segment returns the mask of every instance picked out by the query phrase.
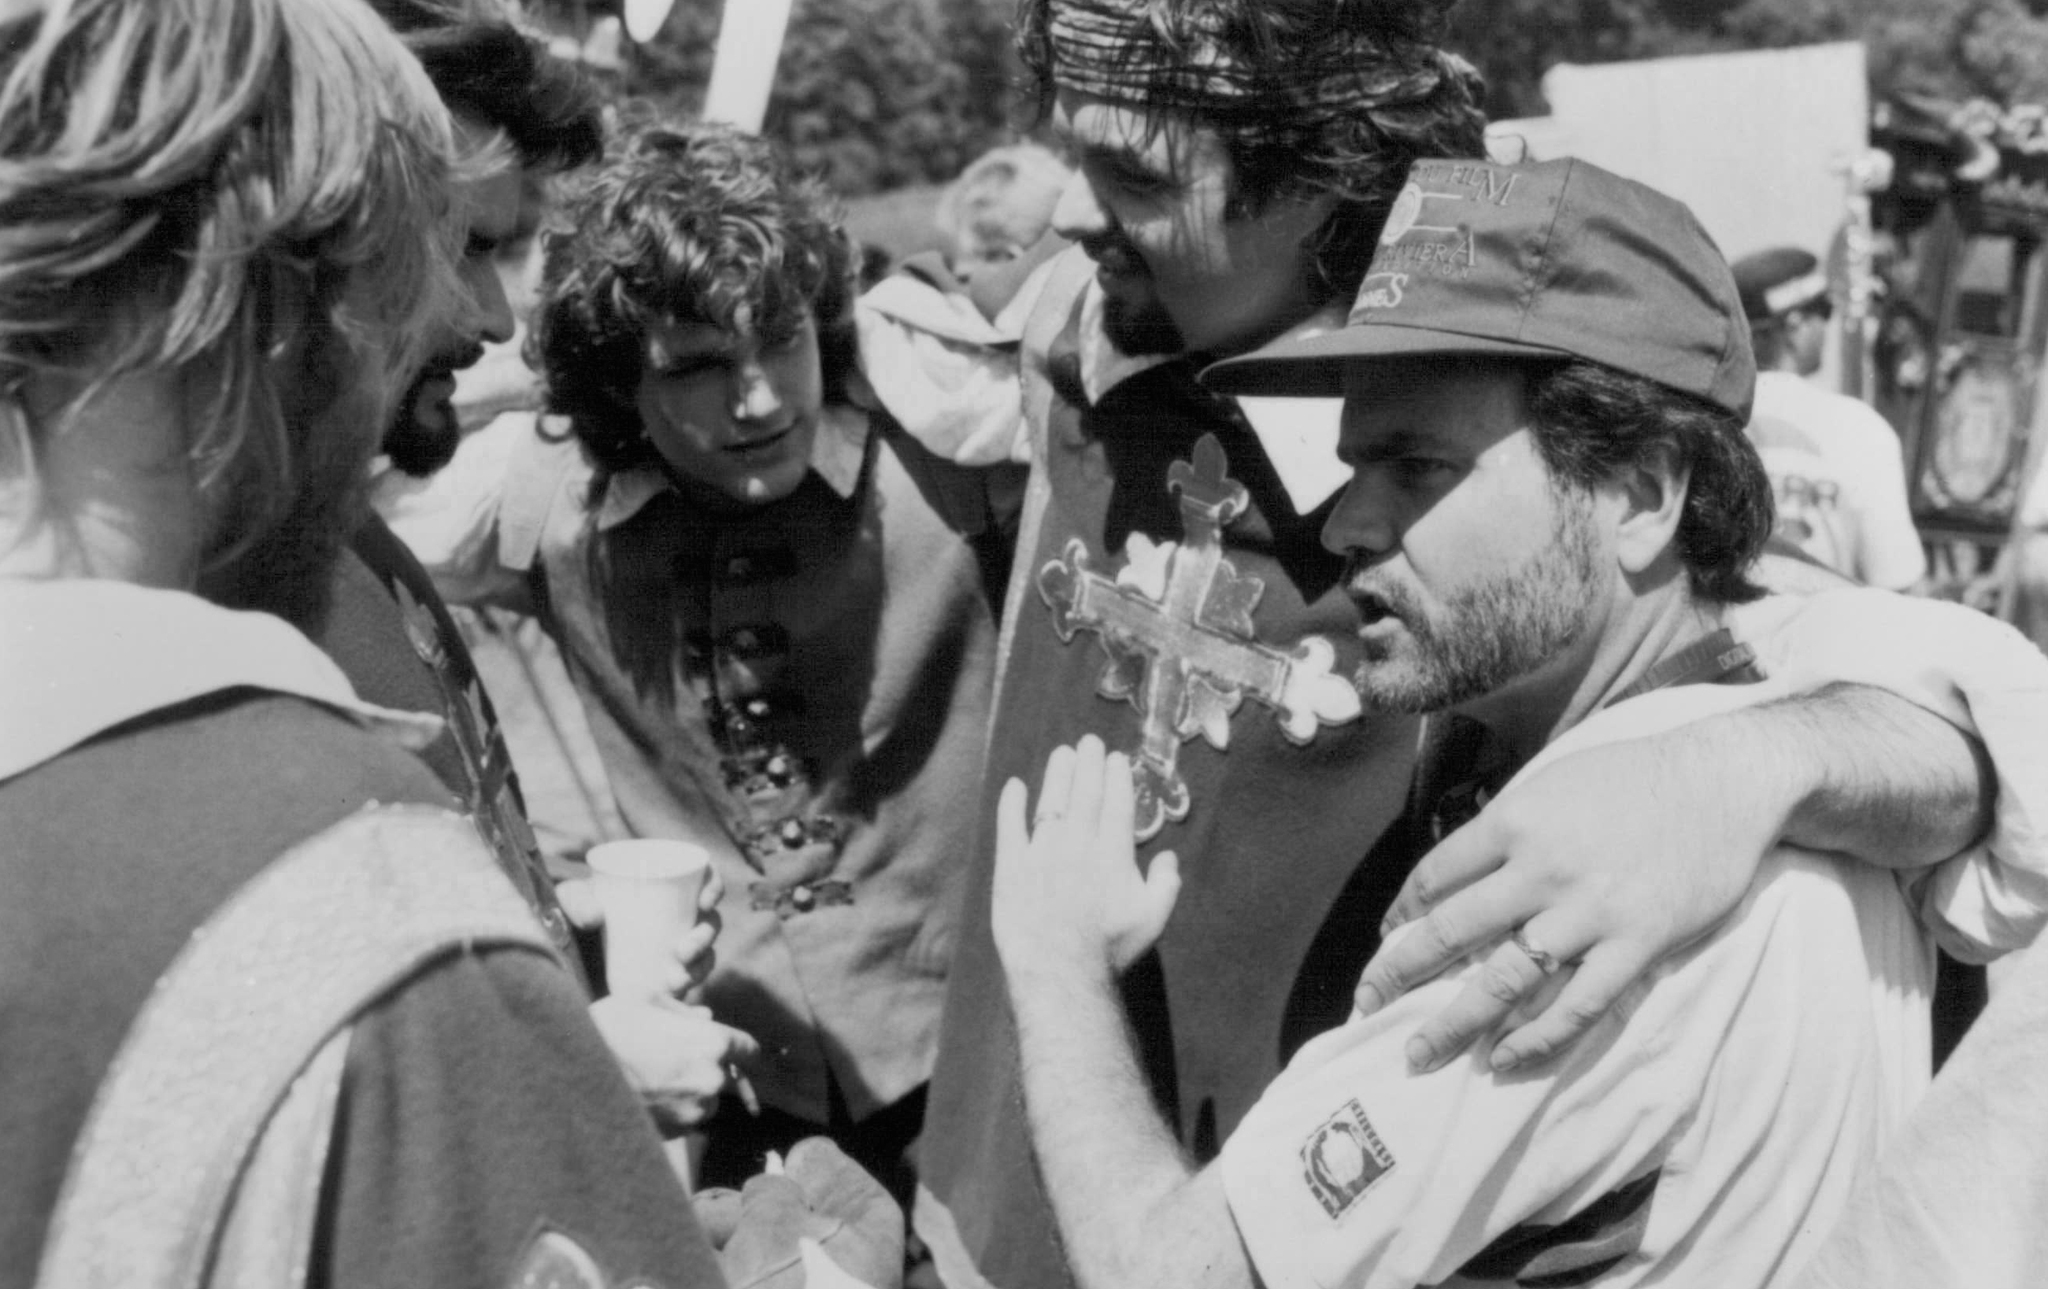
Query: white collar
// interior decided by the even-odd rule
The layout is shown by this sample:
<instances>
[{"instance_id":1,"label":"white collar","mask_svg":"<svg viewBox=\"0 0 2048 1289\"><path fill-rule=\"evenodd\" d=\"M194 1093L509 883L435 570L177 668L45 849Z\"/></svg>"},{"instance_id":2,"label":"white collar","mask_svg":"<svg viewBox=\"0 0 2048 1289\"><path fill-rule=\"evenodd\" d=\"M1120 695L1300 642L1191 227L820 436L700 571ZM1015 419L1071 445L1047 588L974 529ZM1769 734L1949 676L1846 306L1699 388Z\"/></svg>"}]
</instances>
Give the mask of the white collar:
<instances>
[{"instance_id":1,"label":"white collar","mask_svg":"<svg viewBox=\"0 0 2048 1289\"><path fill-rule=\"evenodd\" d=\"M423 746L441 732L439 717L394 711L359 701L338 666L296 629L271 614L225 610L192 594L100 579L32 580L0 577L0 782L26 771L131 718L225 689L250 687L307 698L344 712L410 750Z\"/></svg>"},{"instance_id":2,"label":"white collar","mask_svg":"<svg viewBox=\"0 0 2048 1289\"><path fill-rule=\"evenodd\" d=\"M850 498L858 485L870 429L869 414L856 407L829 403L821 411L810 460L810 469L842 499ZM673 487L666 474L654 466L638 466L610 475L594 518L598 531L606 531L631 518L652 499Z\"/></svg>"},{"instance_id":3,"label":"white collar","mask_svg":"<svg viewBox=\"0 0 2048 1289\"><path fill-rule=\"evenodd\" d=\"M1340 490L1352 474L1337 456L1342 400L1338 398L1241 397L1237 401L1299 515L1310 513ZM1091 280L1084 289L1078 341L1081 385L1092 405L1121 383L1170 360L1170 356L1131 356L1120 353L1108 341L1101 322L1105 297L1098 283ZM1281 339L1322 333L1344 324L1344 308L1331 304L1287 330Z\"/></svg>"}]
</instances>

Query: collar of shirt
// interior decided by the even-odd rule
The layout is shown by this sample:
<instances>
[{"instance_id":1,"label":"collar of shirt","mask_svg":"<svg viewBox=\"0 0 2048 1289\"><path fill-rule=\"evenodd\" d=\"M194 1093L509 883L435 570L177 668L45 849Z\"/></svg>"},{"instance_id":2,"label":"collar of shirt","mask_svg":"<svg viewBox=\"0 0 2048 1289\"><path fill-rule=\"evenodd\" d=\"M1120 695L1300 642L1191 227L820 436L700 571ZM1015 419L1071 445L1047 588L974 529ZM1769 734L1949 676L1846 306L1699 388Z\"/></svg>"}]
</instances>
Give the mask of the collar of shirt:
<instances>
[{"instance_id":1,"label":"collar of shirt","mask_svg":"<svg viewBox=\"0 0 2048 1289\"><path fill-rule=\"evenodd\" d=\"M840 498L851 498L859 482L870 428L869 415L857 407L835 404L822 408L809 466ZM673 488L665 473L655 467L643 466L617 472L608 479L594 520L598 531L606 531L631 518L654 497Z\"/></svg>"},{"instance_id":2,"label":"collar of shirt","mask_svg":"<svg viewBox=\"0 0 2048 1289\"><path fill-rule=\"evenodd\" d=\"M192 594L100 579L29 580L0 578L0 781L16 776L131 718L226 689L248 687L303 697L340 711L409 750L424 746L440 733L440 718L376 707L357 699L340 669L300 632L271 614L225 610Z\"/></svg>"},{"instance_id":3,"label":"collar of shirt","mask_svg":"<svg viewBox=\"0 0 2048 1289\"><path fill-rule=\"evenodd\" d=\"M1297 513L1309 514L1348 483L1350 473L1337 456L1342 399L1325 398L1259 397L1236 400L1273 466ZM1102 327L1104 295L1098 283L1090 282L1083 293L1078 352L1082 385L1091 405L1123 382L1172 359L1170 355L1128 356L1111 346ZM1280 340L1319 334L1345 325L1345 310L1331 304L1281 334Z\"/></svg>"}]
</instances>

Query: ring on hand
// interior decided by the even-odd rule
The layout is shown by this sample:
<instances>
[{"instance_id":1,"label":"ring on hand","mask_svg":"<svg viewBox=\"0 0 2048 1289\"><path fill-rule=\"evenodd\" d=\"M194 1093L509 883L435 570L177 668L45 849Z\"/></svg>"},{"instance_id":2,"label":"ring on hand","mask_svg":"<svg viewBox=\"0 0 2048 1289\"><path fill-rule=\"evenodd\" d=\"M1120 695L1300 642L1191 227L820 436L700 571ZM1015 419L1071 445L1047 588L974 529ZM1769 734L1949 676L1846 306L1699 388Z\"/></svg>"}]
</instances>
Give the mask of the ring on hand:
<instances>
[{"instance_id":1,"label":"ring on hand","mask_svg":"<svg viewBox=\"0 0 2048 1289\"><path fill-rule=\"evenodd\" d=\"M1530 959L1544 976L1550 976L1557 972L1563 964L1556 956L1533 945L1526 935L1526 928L1517 928L1510 937L1510 942Z\"/></svg>"}]
</instances>

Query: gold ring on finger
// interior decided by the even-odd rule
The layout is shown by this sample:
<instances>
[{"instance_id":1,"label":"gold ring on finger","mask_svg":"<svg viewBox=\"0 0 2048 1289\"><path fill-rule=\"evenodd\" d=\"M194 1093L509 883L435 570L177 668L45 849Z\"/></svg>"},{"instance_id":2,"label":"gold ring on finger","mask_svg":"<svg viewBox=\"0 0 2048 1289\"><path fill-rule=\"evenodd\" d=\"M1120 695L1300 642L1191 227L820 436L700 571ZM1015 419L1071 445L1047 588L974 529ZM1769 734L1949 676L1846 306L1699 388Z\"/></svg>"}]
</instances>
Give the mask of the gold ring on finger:
<instances>
[{"instance_id":1,"label":"gold ring on finger","mask_svg":"<svg viewBox=\"0 0 2048 1289\"><path fill-rule=\"evenodd\" d=\"M1510 942L1528 957L1545 977L1555 974L1564 965L1556 956L1535 946L1527 937L1526 928L1518 928L1511 935Z\"/></svg>"}]
</instances>

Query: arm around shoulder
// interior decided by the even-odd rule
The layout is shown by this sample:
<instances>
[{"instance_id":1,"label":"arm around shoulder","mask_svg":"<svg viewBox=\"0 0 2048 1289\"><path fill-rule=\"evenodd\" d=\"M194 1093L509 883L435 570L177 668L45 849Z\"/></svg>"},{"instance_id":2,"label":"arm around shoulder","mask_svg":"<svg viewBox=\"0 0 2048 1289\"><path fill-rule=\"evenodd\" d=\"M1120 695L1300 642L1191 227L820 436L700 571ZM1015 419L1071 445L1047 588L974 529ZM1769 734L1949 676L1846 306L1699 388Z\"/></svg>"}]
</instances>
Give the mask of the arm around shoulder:
<instances>
[{"instance_id":1,"label":"arm around shoulder","mask_svg":"<svg viewBox=\"0 0 2048 1289\"><path fill-rule=\"evenodd\" d=\"M1796 754L1808 790L1787 830L1787 840L1898 867L1940 866L1916 879L1922 914L1945 948L1961 956L1981 959L2028 943L2048 916L2048 659L2012 627L1961 606L1862 589L1830 592L1790 605L1767 601L1750 610L1766 627L1752 636L1771 673L1805 692L1763 716L1800 749Z\"/></svg>"}]
</instances>

